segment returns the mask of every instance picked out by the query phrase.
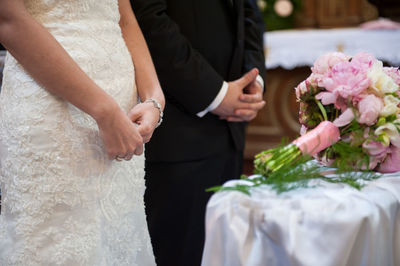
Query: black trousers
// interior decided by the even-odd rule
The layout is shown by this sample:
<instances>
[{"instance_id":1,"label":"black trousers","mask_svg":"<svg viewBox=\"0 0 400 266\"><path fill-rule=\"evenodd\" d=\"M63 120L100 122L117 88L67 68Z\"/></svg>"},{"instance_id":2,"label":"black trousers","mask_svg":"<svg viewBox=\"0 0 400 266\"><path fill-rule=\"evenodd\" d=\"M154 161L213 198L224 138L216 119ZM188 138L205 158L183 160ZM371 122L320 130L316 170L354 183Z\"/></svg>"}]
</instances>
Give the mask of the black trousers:
<instances>
[{"instance_id":1,"label":"black trousers","mask_svg":"<svg viewBox=\"0 0 400 266\"><path fill-rule=\"evenodd\" d=\"M236 151L226 151L204 159L194 161L170 163L164 162L160 163L146 162L146 185L145 200L147 219L154 252L158 266L197 266L201 264L202 255L205 237L205 215L206 205L212 193L204 192L207 188L222 184L227 180L239 178L242 171L242 163L243 159L242 152Z\"/></svg>"}]
</instances>

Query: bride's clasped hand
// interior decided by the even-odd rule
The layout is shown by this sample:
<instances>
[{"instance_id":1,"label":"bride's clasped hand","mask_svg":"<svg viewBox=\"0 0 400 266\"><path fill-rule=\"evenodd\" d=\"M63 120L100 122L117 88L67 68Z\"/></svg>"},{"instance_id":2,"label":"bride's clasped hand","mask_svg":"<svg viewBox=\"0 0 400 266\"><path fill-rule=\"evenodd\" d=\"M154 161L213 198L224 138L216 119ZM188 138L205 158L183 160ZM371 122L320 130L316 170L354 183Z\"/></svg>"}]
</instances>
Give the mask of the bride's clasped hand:
<instances>
[{"instance_id":1,"label":"bride's clasped hand","mask_svg":"<svg viewBox=\"0 0 400 266\"><path fill-rule=\"evenodd\" d=\"M150 98L141 103L134 106L128 114L131 121L138 125L137 127L138 131L142 138L144 143L148 143L150 140L155 129L162 123L163 113L161 105L157 100Z\"/></svg>"},{"instance_id":2,"label":"bride's clasped hand","mask_svg":"<svg viewBox=\"0 0 400 266\"><path fill-rule=\"evenodd\" d=\"M120 107L116 105L117 106L112 107L103 115L96 119L102 139L106 148L109 159L114 159L121 160L119 159L130 160L133 155L139 155L143 153L143 139L138 130L126 114L122 111Z\"/></svg>"},{"instance_id":3,"label":"bride's clasped hand","mask_svg":"<svg viewBox=\"0 0 400 266\"><path fill-rule=\"evenodd\" d=\"M107 107L103 114L95 118L98 125L100 133L106 148L109 159L124 160L130 160L135 155L141 155L144 149L143 146L145 143L149 142L151 137L161 118L162 111L154 106L152 102L144 102L136 105L129 111L127 116L118 105Z\"/></svg>"}]
</instances>

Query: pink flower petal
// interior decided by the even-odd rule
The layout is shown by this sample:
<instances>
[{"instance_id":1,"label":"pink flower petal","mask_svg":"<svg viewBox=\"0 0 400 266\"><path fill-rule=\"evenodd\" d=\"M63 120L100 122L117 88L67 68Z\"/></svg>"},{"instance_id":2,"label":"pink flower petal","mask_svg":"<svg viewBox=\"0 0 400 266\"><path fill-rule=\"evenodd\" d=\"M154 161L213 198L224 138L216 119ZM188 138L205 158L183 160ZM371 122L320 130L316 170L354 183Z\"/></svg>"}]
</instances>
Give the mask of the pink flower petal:
<instances>
[{"instance_id":1,"label":"pink flower petal","mask_svg":"<svg viewBox=\"0 0 400 266\"><path fill-rule=\"evenodd\" d=\"M333 121L333 124L338 127L341 127L349 124L354 118L355 117L354 114L353 110L350 108L348 108L337 118Z\"/></svg>"},{"instance_id":2,"label":"pink flower petal","mask_svg":"<svg viewBox=\"0 0 400 266\"><path fill-rule=\"evenodd\" d=\"M378 169L379 172L386 173L390 173L400 171L400 148L394 147L391 148L391 153L387 156L385 160L380 166Z\"/></svg>"},{"instance_id":3,"label":"pink flower petal","mask_svg":"<svg viewBox=\"0 0 400 266\"><path fill-rule=\"evenodd\" d=\"M324 91L326 92L321 92L316 95L316 99L321 100L321 103L324 105L335 104L337 99L337 97L334 93L328 92Z\"/></svg>"},{"instance_id":4,"label":"pink flower petal","mask_svg":"<svg viewBox=\"0 0 400 266\"><path fill-rule=\"evenodd\" d=\"M378 155L383 153L387 153L389 151L389 147L384 145L382 142L376 141L365 141L362 145L362 146L366 151L369 155Z\"/></svg>"}]
</instances>

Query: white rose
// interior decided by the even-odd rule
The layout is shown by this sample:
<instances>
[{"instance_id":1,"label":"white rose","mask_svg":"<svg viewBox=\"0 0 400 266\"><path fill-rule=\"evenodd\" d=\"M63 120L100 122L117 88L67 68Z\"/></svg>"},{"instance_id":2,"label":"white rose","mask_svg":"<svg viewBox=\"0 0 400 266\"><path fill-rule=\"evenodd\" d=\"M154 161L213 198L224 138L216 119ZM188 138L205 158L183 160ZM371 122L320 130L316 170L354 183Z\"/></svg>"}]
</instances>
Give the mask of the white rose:
<instances>
[{"instance_id":1,"label":"white rose","mask_svg":"<svg viewBox=\"0 0 400 266\"><path fill-rule=\"evenodd\" d=\"M400 147L400 135L398 131L396 126L392 123L387 123L379 127L375 130L375 133L377 136L382 135L386 135L389 139L392 144L397 147ZM393 121L398 124L399 120L398 120Z\"/></svg>"},{"instance_id":2,"label":"white rose","mask_svg":"<svg viewBox=\"0 0 400 266\"><path fill-rule=\"evenodd\" d=\"M398 105L400 102L400 100L392 95L386 95L384 98L384 106L381 112L380 111L380 115L386 117L390 115L399 113L400 111L399 107L398 109Z\"/></svg>"},{"instance_id":3,"label":"white rose","mask_svg":"<svg viewBox=\"0 0 400 266\"><path fill-rule=\"evenodd\" d=\"M385 73L383 69L383 65L381 61L376 61L371 68L367 74L367 76L371 81L371 87L377 91L381 93L391 93L396 92L399 88L399 87L390 76Z\"/></svg>"}]
</instances>

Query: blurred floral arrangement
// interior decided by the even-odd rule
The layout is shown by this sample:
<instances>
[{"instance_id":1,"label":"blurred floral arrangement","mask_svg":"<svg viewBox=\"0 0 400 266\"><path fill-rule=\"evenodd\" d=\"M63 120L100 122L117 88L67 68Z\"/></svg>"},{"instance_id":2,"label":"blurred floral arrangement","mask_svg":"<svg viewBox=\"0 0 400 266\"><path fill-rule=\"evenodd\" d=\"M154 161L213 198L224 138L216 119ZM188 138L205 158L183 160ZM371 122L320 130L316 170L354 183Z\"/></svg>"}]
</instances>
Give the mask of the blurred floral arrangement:
<instances>
[{"instance_id":1,"label":"blurred floral arrangement","mask_svg":"<svg viewBox=\"0 0 400 266\"><path fill-rule=\"evenodd\" d=\"M265 22L267 31L286 29L293 28L294 24L294 14L301 8L302 0L257 0L258 7L259 7L263 15Z\"/></svg>"},{"instance_id":2,"label":"blurred floral arrangement","mask_svg":"<svg viewBox=\"0 0 400 266\"><path fill-rule=\"evenodd\" d=\"M330 182L337 182L346 183L359 189L364 185L360 180L370 180L381 176L375 172L388 173L400 171L400 73L398 68L384 67L382 62L376 59L373 55L363 52L351 57L342 53L334 52L322 56L316 60L313 66L311 75L295 88L297 100L300 104L299 119L301 126L301 136L291 143L259 153L256 157L254 163L257 176L249 179L245 178L248 183L234 187L215 187L213 191L224 190L239 190L249 194L249 188L265 184L269 184L279 192L287 191L300 186L305 187L310 179L320 178ZM335 178L330 178L325 175L326 167L334 167ZM309 163L312 158L318 159L319 163Z\"/></svg>"}]
</instances>

